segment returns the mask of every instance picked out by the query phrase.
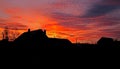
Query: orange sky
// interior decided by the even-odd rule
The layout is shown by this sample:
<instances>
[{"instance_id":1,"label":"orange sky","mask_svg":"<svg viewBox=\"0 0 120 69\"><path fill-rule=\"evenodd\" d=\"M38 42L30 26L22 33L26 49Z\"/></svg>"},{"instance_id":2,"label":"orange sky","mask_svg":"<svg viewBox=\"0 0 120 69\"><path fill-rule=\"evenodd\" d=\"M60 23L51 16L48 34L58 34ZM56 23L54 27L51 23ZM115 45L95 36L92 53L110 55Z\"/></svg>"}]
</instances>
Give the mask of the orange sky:
<instances>
[{"instance_id":1,"label":"orange sky","mask_svg":"<svg viewBox=\"0 0 120 69\"><path fill-rule=\"evenodd\" d=\"M78 42L87 43L94 43L102 37L111 37L116 39L120 39L120 1L116 0L93 0L51 0L0 0L0 30L2 34L3 28L7 26L9 29L13 30L17 29L20 33L26 32L29 27L31 30L42 29L46 29L47 31L47 35L50 37L63 38L68 39L73 42L76 42L76 39ZM2 35L0 34L0 39L2 39Z\"/></svg>"}]
</instances>

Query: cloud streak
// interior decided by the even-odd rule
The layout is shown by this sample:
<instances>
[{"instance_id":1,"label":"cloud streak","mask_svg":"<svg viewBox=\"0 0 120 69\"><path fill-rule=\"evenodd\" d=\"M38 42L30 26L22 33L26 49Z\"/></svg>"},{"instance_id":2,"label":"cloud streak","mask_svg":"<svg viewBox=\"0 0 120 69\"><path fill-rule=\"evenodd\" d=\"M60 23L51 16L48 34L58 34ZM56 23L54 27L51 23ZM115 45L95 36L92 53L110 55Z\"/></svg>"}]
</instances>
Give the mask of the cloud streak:
<instances>
[{"instance_id":1,"label":"cloud streak","mask_svg":"<svg viewBox=\"0 0 120 69\"><path fill-rule=\"evenodd\" d=\"M119 6L120 2L119 0L101 0L101 2L99 2L96 4L95 4L90 8L92 9L89 9L85 15L82 17L97 17L105 15L117 9L120 9L120 4ZM116 4L117 4L117 5L116 6Z\"/></svg>"}]
</instances>

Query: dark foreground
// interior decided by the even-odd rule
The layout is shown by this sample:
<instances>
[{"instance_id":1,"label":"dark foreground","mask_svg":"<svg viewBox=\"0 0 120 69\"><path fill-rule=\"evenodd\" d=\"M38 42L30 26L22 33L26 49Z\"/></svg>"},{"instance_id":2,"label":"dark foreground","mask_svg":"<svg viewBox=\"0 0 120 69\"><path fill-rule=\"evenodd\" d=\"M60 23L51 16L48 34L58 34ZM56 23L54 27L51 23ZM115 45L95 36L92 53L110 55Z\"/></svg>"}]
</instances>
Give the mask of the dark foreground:
<instances>
[{"instance_id":1,"label":"dark foreground","mask_svg":"<svg viewBox=\"0 0 120 69\"><path fill-rule=\"evenodd\" d=\"M15 42L1 42L0 44L0 48L13 49L76 49L89 48L120 48L120 43L116 43L112 44L113 43L107 44L82 44L78 43L76 44L77 43L71 44L72 43L68 44L42 44L40 43L36 44L38 43L34 44L30 43L31 44L18 44L20 45L13 43Z\"/></svg>"}]
</instances>

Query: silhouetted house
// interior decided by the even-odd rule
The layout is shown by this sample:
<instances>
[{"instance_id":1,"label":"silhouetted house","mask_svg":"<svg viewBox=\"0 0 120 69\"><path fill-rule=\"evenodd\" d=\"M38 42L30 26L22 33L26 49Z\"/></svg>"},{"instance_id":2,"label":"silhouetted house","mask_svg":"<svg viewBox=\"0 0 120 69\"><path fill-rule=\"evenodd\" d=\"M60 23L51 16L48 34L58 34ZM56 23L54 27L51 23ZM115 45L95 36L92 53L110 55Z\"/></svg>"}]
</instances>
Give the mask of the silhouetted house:
<instances>
[{"instance_id":1,"label":"silhouetted house","mask_svg":"<svg viewBox=\"0 0 120 69\"><path fill-rule=\"evenodd\" d=\"M18 44L21 48L23 46L24 47L28 47L26 46L31 47L29 46L33 47L35 45L39 45L37 44L43 41L48 38L46 34L46 31L41 29L33 31L30 31L30 29L28 29L28 32L25 32L20 36L16 39L15 39L14 43L18 46Z\"/></svg>"},{"instance_id":2,"label":"silhouetted house","mask_svg":"<svg viewBox=\"0 0 120 69\"><path fill-rule=\"evenodd\" d=\"M64 48L65 48L69 47L72 43L68 40L64 39L50 38L48 38L46 34L46 30L38 29L40 30L30 31L30 30L29 28L28 32L23 33L23 34L16 39L15 38L14 44L15 42L15 47L22 48L61 48L59 47Z\"/></svg>"},{"instance_id":3,"label":"silhouetted house","mask_svg":"<svg viewBox=\"0 0 120 69\"><path fill-rule=\"evenodd\" d=\"M50 44L50 46L48 45L50 48L72 48L72 44L69 40L65 39L52 38L49 38L48 40L48 44Z\"/></svg>"},{"instance_id":4,"label":"silhouetted house","mask_svg":"<svg viewBox=\"0 0 120 69\"><path fill-rule=\"evenodd\" d=\"M118 40L114 41L115 46L116 48L120 48L120 41L116 41Z\"/></svg>"},{"instance_id":5,"label":"silhouetted house","mask_svg":"<svg viewBox=\"0 0 120 69\"><path fill-rule=\"evenodd\" d=\"M114 46L113 43L114 45L114 40L112 38L102 37L97 43L98 46L105 47L110 48L108 47L113 47Z\"/></svg>"},{"instance_id":6,"label":"silhouetted house","mask_svg":"<svg viewBox=\"0 0 120 69\"><path fill-rule=\"evenodd\" d=\"M33 31L29 31L31 30L29 28L28 32L23 33L23 34L16 39L15 38L15 42L19 42L28 41L34 41L32 42L39 40L40 39L44 39L48 38L46 34L46 31L41 29Z\"/></svg>"}]
</instances>

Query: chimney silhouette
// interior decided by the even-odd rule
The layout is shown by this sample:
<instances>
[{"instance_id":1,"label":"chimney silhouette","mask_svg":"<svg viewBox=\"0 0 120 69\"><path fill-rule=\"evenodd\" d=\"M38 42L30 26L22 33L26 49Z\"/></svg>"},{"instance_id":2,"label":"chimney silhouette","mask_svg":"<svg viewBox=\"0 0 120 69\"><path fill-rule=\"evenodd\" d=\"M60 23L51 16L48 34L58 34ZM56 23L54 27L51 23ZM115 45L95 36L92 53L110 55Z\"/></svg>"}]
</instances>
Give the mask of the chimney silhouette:
<instances>
[{"instance_id":1,"label":"chimney silhouette","mask_svg":"<svg viewBox=\"0 0 120 69\"><path fill-rule=\"evenodd\" d=\"M46 30L43 31L46 36Z\"/></svg>"},{"instance_id":2,"label":"chimney silhouette","mask_svg":"<svg viewBox=\"0 0 120 69\"><path fill-rule=\"evenodd\" d=\"M30 32L30 29L28 29L28 32Z\"/></svg>"}]
</instances>

